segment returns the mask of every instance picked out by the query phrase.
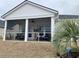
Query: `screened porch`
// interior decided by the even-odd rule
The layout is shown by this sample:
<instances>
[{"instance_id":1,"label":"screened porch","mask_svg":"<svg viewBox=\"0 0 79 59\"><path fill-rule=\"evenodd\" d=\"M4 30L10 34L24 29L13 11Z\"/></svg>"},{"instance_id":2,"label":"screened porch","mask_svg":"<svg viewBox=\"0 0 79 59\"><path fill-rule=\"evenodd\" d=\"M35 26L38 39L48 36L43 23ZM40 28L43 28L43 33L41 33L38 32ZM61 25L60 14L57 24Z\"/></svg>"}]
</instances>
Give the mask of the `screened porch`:
<instances>
[{"instance_id":1,"label":"screened porch","mask_svg":"<svg viewBox=\"0 0 79 59\"><path fill-rule=\"evenodd\" d=\"M27 27L28 31L28 37L27 41L50 41L51 39L51 18L49 17L47 18L38 18L32 19L28 19L28 29ZM26 25L25 19L19 19L21 20L17 19L19 20L8 20L7 23L6 38L6 40L13 40L24 41L25 39L25 26L26 28L25 23Z\"/></svg>"}]
</instances>

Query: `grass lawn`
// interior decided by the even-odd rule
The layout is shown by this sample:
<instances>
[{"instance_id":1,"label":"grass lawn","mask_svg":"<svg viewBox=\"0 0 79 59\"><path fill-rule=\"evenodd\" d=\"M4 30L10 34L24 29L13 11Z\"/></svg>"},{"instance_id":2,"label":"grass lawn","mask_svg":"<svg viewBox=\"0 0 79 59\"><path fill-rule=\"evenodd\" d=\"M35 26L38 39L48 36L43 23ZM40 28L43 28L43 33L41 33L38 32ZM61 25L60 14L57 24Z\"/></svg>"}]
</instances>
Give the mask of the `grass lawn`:
<instances>
[{"instance_id":1,"label":"grass lawn","mask_svg":"<svg viewBox=\"0 0 79 59\"><path fill-rule=\"evenodd\" d=\"M20 57L25 58L23 57L30 58L28 57L33 58L37 58L35 57L42 58L49 58L56 57L56 53L54 48L50 42L45 42L47 43L43 42L45 43L35 42L18 42L4 41L6 42L0 41L0 57L10 57L8 58L12 57L15 58L16 56L16 58Z\"/></svg>"}]
</instances>

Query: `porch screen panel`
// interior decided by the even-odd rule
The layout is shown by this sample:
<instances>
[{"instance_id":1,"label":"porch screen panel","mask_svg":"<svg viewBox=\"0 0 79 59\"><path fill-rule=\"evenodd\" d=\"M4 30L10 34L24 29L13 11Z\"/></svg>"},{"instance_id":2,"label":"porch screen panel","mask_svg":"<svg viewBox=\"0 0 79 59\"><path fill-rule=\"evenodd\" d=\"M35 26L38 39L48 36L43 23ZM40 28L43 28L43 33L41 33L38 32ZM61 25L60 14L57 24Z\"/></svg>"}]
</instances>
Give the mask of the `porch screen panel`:
<instances>
[{"instance_id":1,"label":"porch screen panel","mask_svg":"<svg viewBox=\"0 0 79 59\"><path fill-rule=\"evenodd\" d=\"M24 40L24 38L25 34L24 36L25 30L25 20L8 20L7 23L7 33L6 31L7 34L6 39L8 40ZM20 39L20 38L21 38L22 39Z\"/></svg>"}]
</instances>

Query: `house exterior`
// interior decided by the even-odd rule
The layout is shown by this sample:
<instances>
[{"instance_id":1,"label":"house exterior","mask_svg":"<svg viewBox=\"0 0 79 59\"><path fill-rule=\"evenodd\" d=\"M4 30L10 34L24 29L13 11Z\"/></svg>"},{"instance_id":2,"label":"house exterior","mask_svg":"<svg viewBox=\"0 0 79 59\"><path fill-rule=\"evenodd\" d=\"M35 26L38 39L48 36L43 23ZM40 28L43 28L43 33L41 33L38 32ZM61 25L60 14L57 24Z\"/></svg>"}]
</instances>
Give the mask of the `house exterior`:
<instances>
[{"instance_id":1,"label":"house exterior","mask_svg":"<svg viewBox=\"0 0 79 59\"><path fill-rule=\"evenodd\" d=\"M3 15L1 16L4 20L5 18L5 23L4 32L3 41L8 40L13 40L17 41L16 40L28 42L26 41L53 41L54 31L55 23L66 19L75 19L73 20L79 19L79 15L59 15L58 11L57 11L53 9L47 8L49 7L42 6L33 2L26 0L22 2L22 3L15 7L14 8ZM3 27L0 27L2 33L3 30Z\"/></svg>"},{"instance_id":2,"label":"house exterior","mask_svg":"<svg viewBox=\"0 0 79 59\"><path fill-rule=\"evenodd\" d=\"M35 3L27 0L26 0L20 4L12 9L13 10L8 11L8 12L1 16L4 20L5 19L4 35L3 41L8 40L22 40L26 42L29 41L53 41L54 29L54 24L55 22L58 18L58 11L57 11L53 9L48 8Z\"/></svg>"}]
</instances>

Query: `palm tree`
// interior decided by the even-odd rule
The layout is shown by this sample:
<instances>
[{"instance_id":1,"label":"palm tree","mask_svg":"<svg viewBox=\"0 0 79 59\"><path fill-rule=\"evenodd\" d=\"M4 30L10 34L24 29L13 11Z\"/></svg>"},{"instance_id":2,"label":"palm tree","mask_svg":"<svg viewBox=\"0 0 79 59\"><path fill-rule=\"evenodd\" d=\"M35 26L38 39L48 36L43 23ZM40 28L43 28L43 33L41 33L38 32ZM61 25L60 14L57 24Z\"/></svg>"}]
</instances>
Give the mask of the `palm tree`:
<instances>
[{"instance_id":1,"label":"palm tree","mask_svg":"<svg viewBox=\"0 0 79 59\"><path fill-rule=\"evenodd\" d=\"M71 42L71 40L73 40L75 47L78 48L77 42L77 38L79 35L79 23L73 20L65 20L62 22L58 23L55 30L57 30L55 32L54 39L54 43L56 44L54 44L57 48L59 51L58 47L59 49L60 44L63 44L60 42L65 40L66 41L66 45L65 50L67 48L68 42ZM70 43L70 47L71 47L71 43ZM62 48L62 47L61 46L61 48Z\"/></svg>"}]
</instances>

